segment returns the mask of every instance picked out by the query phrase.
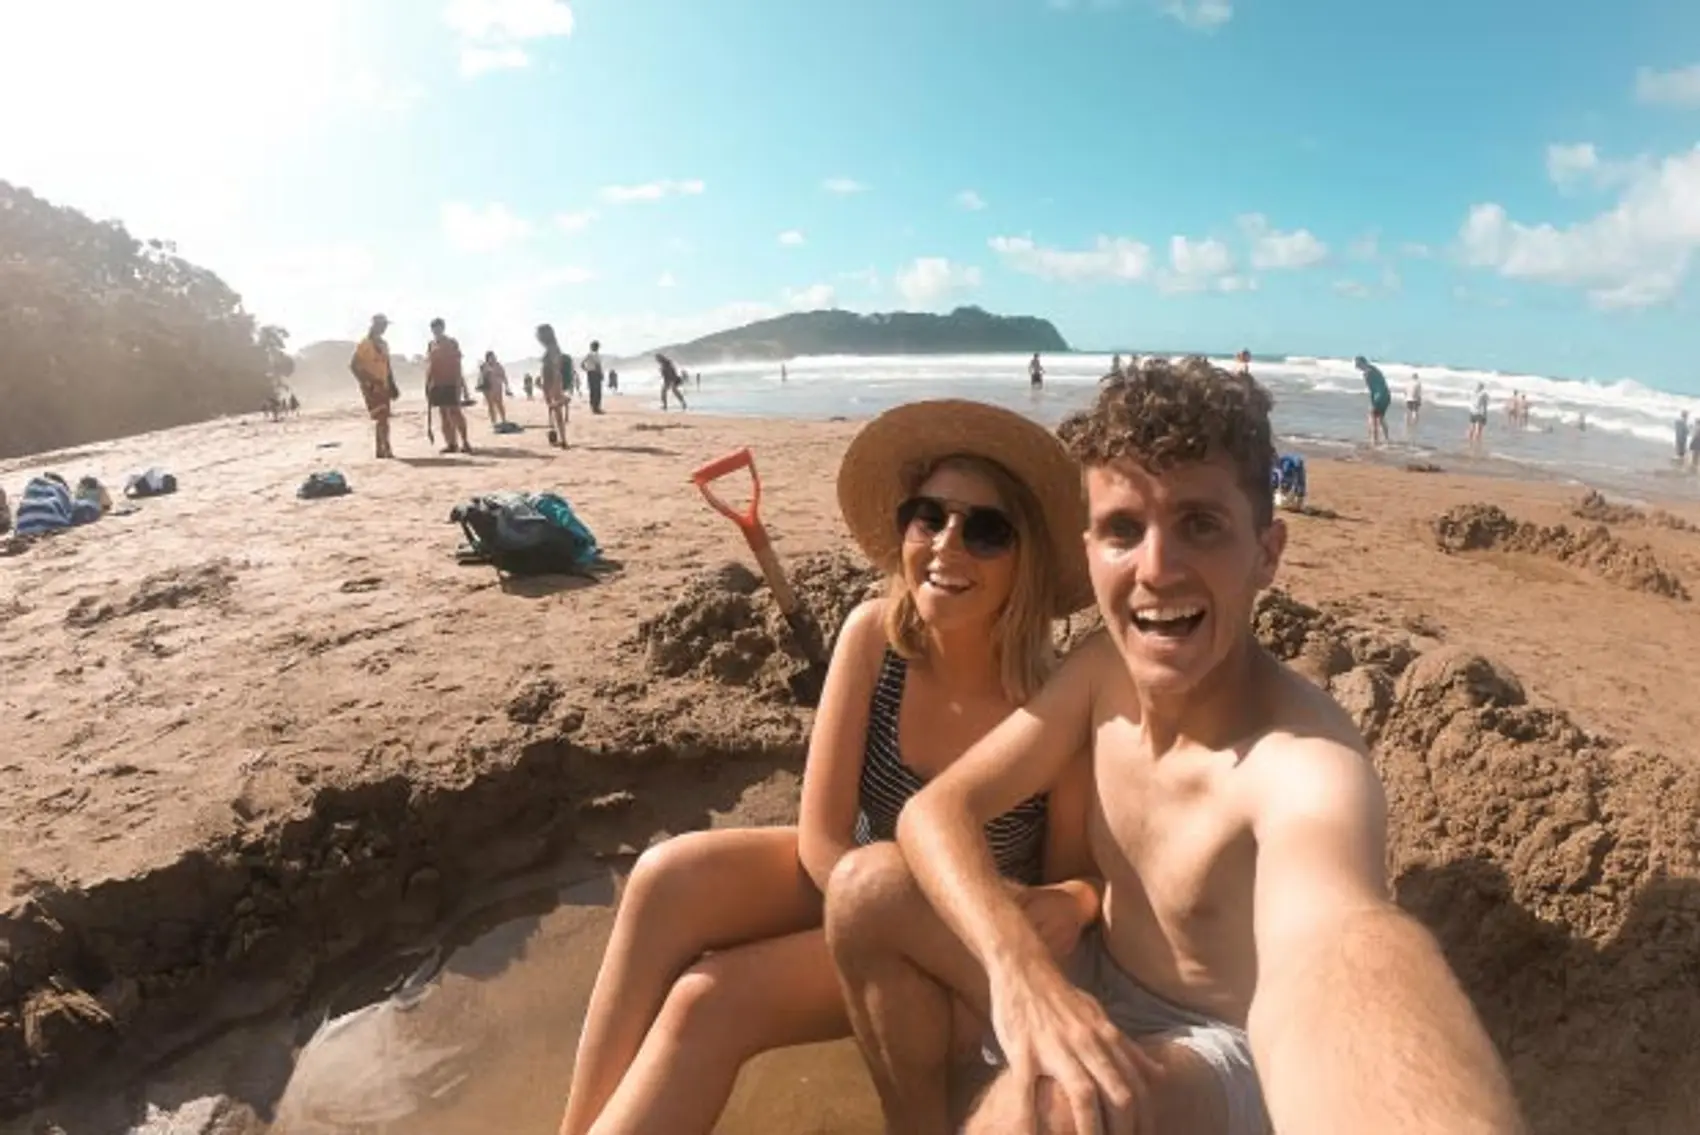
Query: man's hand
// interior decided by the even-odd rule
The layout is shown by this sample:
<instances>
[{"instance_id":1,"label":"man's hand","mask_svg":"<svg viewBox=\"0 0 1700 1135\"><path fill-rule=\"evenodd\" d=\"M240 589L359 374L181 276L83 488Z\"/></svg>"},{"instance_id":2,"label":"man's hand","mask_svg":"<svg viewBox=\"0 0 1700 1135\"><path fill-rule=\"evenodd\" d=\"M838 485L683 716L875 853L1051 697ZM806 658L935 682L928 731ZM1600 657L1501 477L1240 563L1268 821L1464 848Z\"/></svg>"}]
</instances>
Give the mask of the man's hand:
<instances>
[{"instance_id":1,"label":"man's hand","mask_svg":"<svg viewBox=\"0 0 1700 1135\"><path fill-rule=\"evenodd\" d=\"M1147 1082L1162 1070L1110 1022L1097 1000L1073 985L1053 965L1038 965L992 987L992 1024L1013 1078L1023 1086L1017 1131L1038 1130L1037 1094L1040 1078L1052 1080L1052 1089L1063 1096L1077 1132L1104 1135L1155 1135Z\"/></svg>"},{"instance_id":2,"label":"man's hand","mask_svg":"<svg viewBox=\"0 0 1700 1135\"><path fill-rule=\"evenodd\" d=\"M1051 957L1061 963L1073 953L1085 928L1090 922L1079 896L1072 892L1072 884L1062 883L1028 888L1020 892L1018 899L1028 920L1043 941Z\"/></svg>"}]
</instances>

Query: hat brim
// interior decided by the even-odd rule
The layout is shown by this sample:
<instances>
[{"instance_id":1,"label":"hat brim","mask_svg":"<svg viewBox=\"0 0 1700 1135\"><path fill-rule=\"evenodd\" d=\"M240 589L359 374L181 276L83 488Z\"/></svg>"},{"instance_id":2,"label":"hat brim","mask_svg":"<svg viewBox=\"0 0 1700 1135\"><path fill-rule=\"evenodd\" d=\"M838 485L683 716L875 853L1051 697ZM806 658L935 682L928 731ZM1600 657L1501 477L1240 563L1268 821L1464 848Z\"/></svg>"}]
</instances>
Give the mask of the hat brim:
<instances>
[{"instance_id":1,"label":"hat brim","mask_svg":"<svg viewBox=\"0 0 1700 1135\"><path fill-rule=\"evenodd\" d=\"M1093 598L1082 539L1087 520L1079 469L1053 432L1013 411L971 400L941 399L907 403L887 411L866 424L846 449L838 474L837 489L841 512L852 537L875 566L888 572L897 569L902 543L895 516L906 495L904 473L955 455L970 455L996 462L1027 487L1039 505L1056 577L1053 615L1064 618L1092 604Z\"/></svg>"}]
</instances>

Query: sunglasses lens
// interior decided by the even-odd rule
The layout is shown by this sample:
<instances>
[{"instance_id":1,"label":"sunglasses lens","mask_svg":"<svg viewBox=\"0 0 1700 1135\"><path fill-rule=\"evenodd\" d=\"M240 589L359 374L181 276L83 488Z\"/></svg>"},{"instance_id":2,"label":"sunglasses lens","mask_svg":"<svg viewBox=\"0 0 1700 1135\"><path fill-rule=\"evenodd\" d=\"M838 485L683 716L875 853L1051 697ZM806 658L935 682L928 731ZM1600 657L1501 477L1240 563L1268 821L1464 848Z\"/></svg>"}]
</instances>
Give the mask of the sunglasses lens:
<instances>
[{"instance_id":1,"label":"sunglasses lens","mask_svg":"<svg viewBox=\"0 0 1700 1135\"><path fill-rule=\"evenodd\" d=\"M1014 544L1016 537L1015 529L1007 517L996 509L977 508L970 511L963 524L962 532L964 544L971 554L982 557L994 556L1008 550Z\"/></svg>"},{"instance_id":2,"label":"sunglasses lens","mask_svg":"<svg viewBox=\"0 0 1700 1135\"><path fill-rule=\"evenodd\" d=\"M899 531L905 538L916 537L930 539L945 529L948 523L948 514L941 502L928 498L918 497L907 500L899 507L897 517Z\"/></svg>"}]
</instances>

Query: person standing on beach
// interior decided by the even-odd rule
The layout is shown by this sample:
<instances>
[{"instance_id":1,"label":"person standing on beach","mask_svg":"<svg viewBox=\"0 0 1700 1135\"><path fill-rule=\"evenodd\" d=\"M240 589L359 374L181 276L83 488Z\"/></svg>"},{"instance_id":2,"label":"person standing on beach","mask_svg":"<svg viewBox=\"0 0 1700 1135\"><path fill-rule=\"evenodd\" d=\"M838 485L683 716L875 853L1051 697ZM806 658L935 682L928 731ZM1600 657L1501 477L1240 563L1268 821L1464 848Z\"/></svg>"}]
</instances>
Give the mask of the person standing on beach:
<instances>
[{"instance_id":1,"label":"person standing on beach","mask_svg":"<svg viewBox=\"0 0 1700 1135\"><path fill-rule=\"evenodd\" d=\"M431 320L432 339L427 349L426 386L427 403L438 410L446 444L445 453L463 452L471 453L466 421L462 405L465 382L462 353L457 340L446 335L446 322L439 317Z\"/></svg>"},{"instance_id":2,"label":"person standing on beach","mask_svg":"<svg viewBox=\"0 0 1700 1135\"><path fill-rule=\"evenodd\" d=\"M1039 692L928 782L902 809L893 843L851 849L835 865L827 887L826 938L890 1132L989 1135L1043 1132L1203 1135L1361 1133L1525 1135L1505 1066L1433 934L1394 902L1387 876L1388 798L1359 729L1327 692L1265 651L1251 623L1256 597L1274 581L1288 538L1268 488L1274 450L1267 390L1194 357L1178 365L1156 359L1100 389L1094 407L1068 418L1057 431L1084 472L1086 557L1103 625L1073 649ZM984 821L1084 772L1090 791L1088 834L1102 913L1061 961L995 869ZM993 1024L983 1052L999 1073L962 1126L949 1101L957 997Z\"/></svg>"},{"instance_id":3,"label":"person standing on beach","mask_svg":"<svg viewBox=\"0 0 1700 1135\"><path fill-rule=\"evenodd\" d=\"M1044 370L1038 353L1034 353L1029 365L1030 386L1035 389L1042 387L1044 379Z\"/></svg>"},{"instance_id":4,"label":"person standing on beach","mask_svg":"<svg viewBox=\"0 0 1700 1135\"><path fill-rule=\"evenodd\" d=\"M1237 372L1240 376L1250 377L1252 356L1249 349L1241 349L1236 356Z\"/></svg>"},{"instance_id":5,"label":"person standing on beach","mask_svg":"<svg viewBox=\"0 0 1700 1135\"><path fill-rule=\"evenodd\" d=\"M681 410L688 410L683 391L683 381L673 361L665 355L656 355L662 382L661 391L661 404L664 411L668 408L670 394L678 400Z\"/></svg>"},{"instance_id":6,"label":"person standing on beach","mask_svg":"<svg viewBox=\"0 0 1700 1135\"><path fill-rule=\"evenodd\" d=\"M1691 448L1689 414L1688 410L1682 410L1675 424L1675 438L1676 458L1679 469L1682 465Z\"/></svg>"},{"instance_id":7,"label":"person standing on beach","mask_svg":"<svg viewBox=\"0 0 1700 1135\"><path fill-rule=\"evenodd\" d=\"M598 415L603 412L601 407L603 383L603 369L599 341L593 340L590 345L590 352L582 359L582 370L585 377L591 412Z\"/></svg>"},{"instance_id":8,"label":"person standing on beach","mask_svg":"<svg viewBox=\"0 0 1700 1135\"><path fill-rule=\"evenodd\" d=\"M506 372L493 351L488 351L480 366L479 389L485 399L489 416L493 426L507 421L505 413L505 395L507 387Z\"/></svg>"},{"instance_id":9,"label":"person standing on beach","mask_svg":"<svg viewBox=\"0 0 1700 1135\"><path fill-rule=\"evenodd\" d=\"M1478 382L1472 404L1467 435L1467 442L1472 451L1479 455L1483 443L1486 424L1489 412L1489 396L1484 383Z\"/></svg>"},{"instance_id":10,"label":"person standing on beach","mask_svg":"<svg viewBox=\"0 0 1700 1135\"><path fill-rule=\"evenodd\" d=\"M563 449L567 448L568 402L566 368L571 364L561 351L554 328L545 322L536 328L536 337L543 350L541 384L550 420L549 443Z\"/></svg>"},{"instance_id":11,"label":"person standing on beach","mask_svg":"<svg viewBox=\"0 0 1700 1135\"><path fill-rule=\"evenodd\" d=\"M1408 441L1414 440L1418 428L1422 404L1422 382L1419 373L1413 372L1411 382L1408 388L1405 404L1406 411L1405 426Z\"/></svg>"},{"instance_id":12,"label":"person standing on beach","mask_svg":"<svg viewBox=\"0 0 1700 1135\"><path fill-rule=\"evenodd\" d=\"M1382 372L1361 355L1354 359L1355 367L1362 373L1370 399L1369 427L1371 447L1386 443L1390 440L1386 427L1385 416L1391 402L1390 388Z\"/></svg>"},{"instance_id":13,"label":"person standing on beach","mask_svg":"<svg viewBox=\"0 0 1700 1135\"><path fill-rule=\"evenodd\" d=\"M389 323L386 316L379 314L372 317L368 333L357 346L349 366L358 382L367 411L374 424L376 458L389 459L395 457L391 448L390 426L393 401L400 395L394 381L389 351L383 335Z\"/></svg>"}]
</instances>

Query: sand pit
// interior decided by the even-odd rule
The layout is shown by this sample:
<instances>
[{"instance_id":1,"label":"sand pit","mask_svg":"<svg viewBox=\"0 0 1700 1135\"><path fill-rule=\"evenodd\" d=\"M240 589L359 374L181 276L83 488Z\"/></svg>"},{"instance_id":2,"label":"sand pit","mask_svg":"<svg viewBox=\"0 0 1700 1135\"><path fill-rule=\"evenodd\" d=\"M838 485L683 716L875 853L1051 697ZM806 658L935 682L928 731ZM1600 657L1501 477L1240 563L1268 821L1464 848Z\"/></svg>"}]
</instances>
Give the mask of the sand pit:
<instances>
[{"instance_id":1,"label":"sand pit","mask_svg":"<svg viewBox=\"0 0 1700 1135\"><path fill-rule=\"evenodd\" d=\"M1700 1056L1691 1046L1693 1024L1700 1016L1700 832L1700 777L1692 765L1591 734L1559 711L1531 706L1518 678L1489 657L1444 644L1421 652L1382 629L1359 627L1272 591L1258 603L1258 632L1268 647L1332 691L1371 741L1390 804L1390 866L1398 901L1436 932L1507 1062L1534 1131L1554 1135L1602 1131L1664 1133L1692 1130L1695 1101L1687 1094L1700 1075Z\"/></svg>"},{"instance_id":2,"label":"sand pit","mask_svg":"<svg viewBox=\"0 0 1700 1135\"><path fill-rule=\"evenodd\" d=\"M1628 544L1613 535L1603 524L1595 524L1576 532L1563 525L1546 526L1516 521L1497 506L1481 502L1454 507L1432 521L1438 547L1453 553L1490 550L1532 555L1572 566L1631 589L1685 601L1690 598L1685 584L1659 560L1649 547Z\"/></svg>"}]
</instances>

